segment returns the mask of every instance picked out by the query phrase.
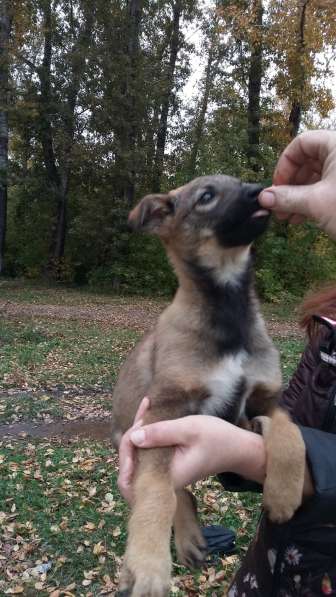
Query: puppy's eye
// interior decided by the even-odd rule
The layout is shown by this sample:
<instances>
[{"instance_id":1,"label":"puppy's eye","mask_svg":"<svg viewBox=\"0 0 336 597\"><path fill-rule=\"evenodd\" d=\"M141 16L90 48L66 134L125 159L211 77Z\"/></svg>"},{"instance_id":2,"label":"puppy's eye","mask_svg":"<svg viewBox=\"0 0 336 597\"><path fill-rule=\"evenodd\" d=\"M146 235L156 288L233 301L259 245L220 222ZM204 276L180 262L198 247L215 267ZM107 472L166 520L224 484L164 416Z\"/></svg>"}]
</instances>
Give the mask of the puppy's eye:
<instances>
[{"instance_id":1,"label":"puppy's eye","mask_svg":"<svg viewBox=\"0 0 336 597\"><path fill-rule=\"evenodd\" d=\"M215 197L215 193L214 190L207 190L201 195L198 201L198 204L201 205L206 205L211 202L212 202Z\"/></svg>"},{"instance_id":2,"label":"puppy's eye","mask_svg":"<svg viewBox=\"0 0 336 597\"><path fill-rule=\"evenodd\" d=\"M216 195L216 191L211 188L209 188L201 194L196 203L196 211L202 212L206 212L212 210L215 206L217 203L219 197Z\"/></svg>"}]
</instances>

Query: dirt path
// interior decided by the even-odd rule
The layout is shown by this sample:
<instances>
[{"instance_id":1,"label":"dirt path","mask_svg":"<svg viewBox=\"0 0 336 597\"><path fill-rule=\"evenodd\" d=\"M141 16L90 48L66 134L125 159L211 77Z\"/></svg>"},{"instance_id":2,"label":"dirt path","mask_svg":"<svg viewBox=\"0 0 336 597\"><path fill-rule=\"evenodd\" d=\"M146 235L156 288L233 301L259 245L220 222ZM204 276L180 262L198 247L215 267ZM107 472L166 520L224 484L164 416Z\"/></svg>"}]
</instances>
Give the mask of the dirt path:
<instances>
[{"instance_id":1,"label":"dirt path","mask_svg":"<svg viewBox=\"0 0 336 597\"><path fill-rule=\"evenodd\" d=\"M112 419L95 419L90 421L62 421L46 424L38 424L28 421L23 422L10 425L0 425L0 438L11 436L23 438L27 436L31 437L48 438L58 437L63 441L75 438L82 439L88 439L102 441L111 441L112 431Z\"/></svg>"},{"instance_id":2,"label":"dirt path","mask_svg":"<svg viewBox=\"0 0 336 597\"><path fill-rule=\"evenodd\" d=\"M271 319L266 320L267 328L272 337L292 338L290 337L296 338L304 336L304 332L300 328L298 324L294 321L286 321L280 320L273 318L269 318Z\"/></svg>"},{"instance_id":3,"label":"dirt path","mask_svg":"<svg viewBox=\"0 0 336 597\"><path fill-rule=\"evenodd\" d=\"M115 305L107 304L87 306L71 306L57 305L17 303L9 301L0 301L0 312L8 318L28 317L52 319L57 320L80 320L108 324L112 327L133 329L139 331L144 331L154 324L158 316L162 311L164 307L164 303L159 303L154 301L141 299L134 303L123 305Z\"/></svg>"},{"instance_id":4,"label":"dirt path","mask_svg":"<svg viewBox=\"0 0 336 597\"><path fill-rule=\"evenodd\" d=\"M166 303L143 299L132 300L131 304L115 305L107 304L87 306L71 306L59 305L18 303L9 301L0 301L0 312L8 318L18 319L18 317L41 318L57 320L80 320L90 322L103 323L118 328L130 329L142 332L148 330L155 322L158 316L162 311ZM269 331L272 336L281 336L286 338L299 336L303 334L295 322L279 320L273 317L267 320L267 326Z\"/></svg>"}]
</instances>

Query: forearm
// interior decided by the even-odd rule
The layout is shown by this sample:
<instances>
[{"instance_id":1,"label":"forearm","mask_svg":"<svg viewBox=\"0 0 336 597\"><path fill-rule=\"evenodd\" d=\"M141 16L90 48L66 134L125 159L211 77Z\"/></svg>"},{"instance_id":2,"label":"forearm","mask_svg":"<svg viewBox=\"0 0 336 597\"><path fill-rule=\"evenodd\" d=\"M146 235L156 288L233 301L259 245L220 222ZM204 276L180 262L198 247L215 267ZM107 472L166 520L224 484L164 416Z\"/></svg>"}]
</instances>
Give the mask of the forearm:
<instances>
[{"instance_id":1,"label":"forearm","mask_svg":"<svg viewBox=\"0 0 336 597\"><path fill-rule=\"evenodd\" d=\"M246 479L263 485L266 473L266 454L264 441L262 436L256 434L242 429L237 429L236 441L233 447L234 458L232 460L231 470L228 470L227 461L226 464L227 470L224 472L232 472ZM303 498L311 497L314 493L314 487L308 464L306 464L305 477L303 492Z\"/></svg>"},{"instance_id":2,"label":"forearm","mask_svg":"<svg viewBox=\"0 0 336 597\"><path fill-rule=\"evenodd\" d=\"M265 479L266 471L266 454L264 441L262 436L243 429L237 428L236 435L236 440L233 453L232 466L227 472L233 472L248 480L256 482L262 485Z\"/></svg>"}]
</instances>

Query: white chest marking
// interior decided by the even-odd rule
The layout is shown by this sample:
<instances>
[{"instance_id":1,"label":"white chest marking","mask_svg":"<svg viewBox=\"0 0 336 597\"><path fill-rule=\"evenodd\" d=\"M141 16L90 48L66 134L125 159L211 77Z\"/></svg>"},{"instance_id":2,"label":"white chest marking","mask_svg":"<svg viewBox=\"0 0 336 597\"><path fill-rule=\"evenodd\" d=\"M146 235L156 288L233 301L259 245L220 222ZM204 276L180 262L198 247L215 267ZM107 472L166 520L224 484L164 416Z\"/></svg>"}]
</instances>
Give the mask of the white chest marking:
<instances>
[{"instance_id":1,"label":"white chest marking","mask_svg":"<svg viewBox=\"0 0 336 597\"><path fill-rule=\"evenodd\" d=\"M250 249L249 248L231 257L227 256L223 269L218 269L215 274L216 280L219 285L224 286L229 283L233 286L239 286L241 277L241 275L246 269L249 258Z\"/></svg>"},{"instance_id":2,"label":"white chest marking","mask_svg":"<svg viewBox=\"0 0 336 597\"><path fill-rule=\"evenodd\" d=\"M248 356L244 350L235 355L229 355L223 358L220 363L215 366L209 373L206 382L210 394L209 398L204 401L201 411L202 414L214 415L219 412L223 412L226 404L229 405L235 396L235 391L240 380L244 374L243 366Z\"/></svg>"}]
</instances>

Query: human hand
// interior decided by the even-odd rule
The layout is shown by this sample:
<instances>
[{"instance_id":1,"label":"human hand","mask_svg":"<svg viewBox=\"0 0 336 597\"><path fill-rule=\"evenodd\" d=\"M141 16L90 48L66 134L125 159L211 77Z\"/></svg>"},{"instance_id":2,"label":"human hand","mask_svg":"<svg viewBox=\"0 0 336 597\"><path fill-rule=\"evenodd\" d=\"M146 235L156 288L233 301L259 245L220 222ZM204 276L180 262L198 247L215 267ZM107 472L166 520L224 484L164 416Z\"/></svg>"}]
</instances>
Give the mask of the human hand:
<instances>
[{"instance_id":1,"label":"human hand","mask_svg":"<svg viewBox=\"0 0 336 597\"><path fill-rule=\"evenodd\" d=\"M118 486L121 493L126 500L130 503L132 502L132 486L133 474L136 463L136 448L131 440L131 436L133 432L142 426L144 417L150 406L150 401L146 396L141 402L136 413L132 427L123 435L119 447L119 462L120 464L118 480Z\"/></svg>"},{"instance_id":2,"label":"human hand","mask_svg":"<svg viewBox=\"0 0 336 597\"><path fill-rule=\"evenodd\" d=\"M136 464L135 447L148 448L167 446L174 446L175 448L171 464L171 474L175 488L181 488L196 480L215 474L228 471L235 472L242 476L262 483L265 476L265 452L263 439L258 435L242 429L216 417L200 415L194 415L174 420L158 422L142 427L138 425L128 430L121 440L120 449L120 469L118 481L119 488L123 496L130 502L132 501L132 479Z\"/></svg>"},{"instance_id":3,"label":"human hand","mask_svg":"<svg viewBox=\"0 0 336 597\"><path fill-rule=\"evenodd\" d=\"M279 219L288 219L290 223L301 223L306 219L315 220L318 226L336 240L336 131L320 131L308 131L300 135L293 140L284 151L280 157L273 176L273 186L263 191L259 198L260 205L275 212Z\"/></svg>"}]
</instances>

